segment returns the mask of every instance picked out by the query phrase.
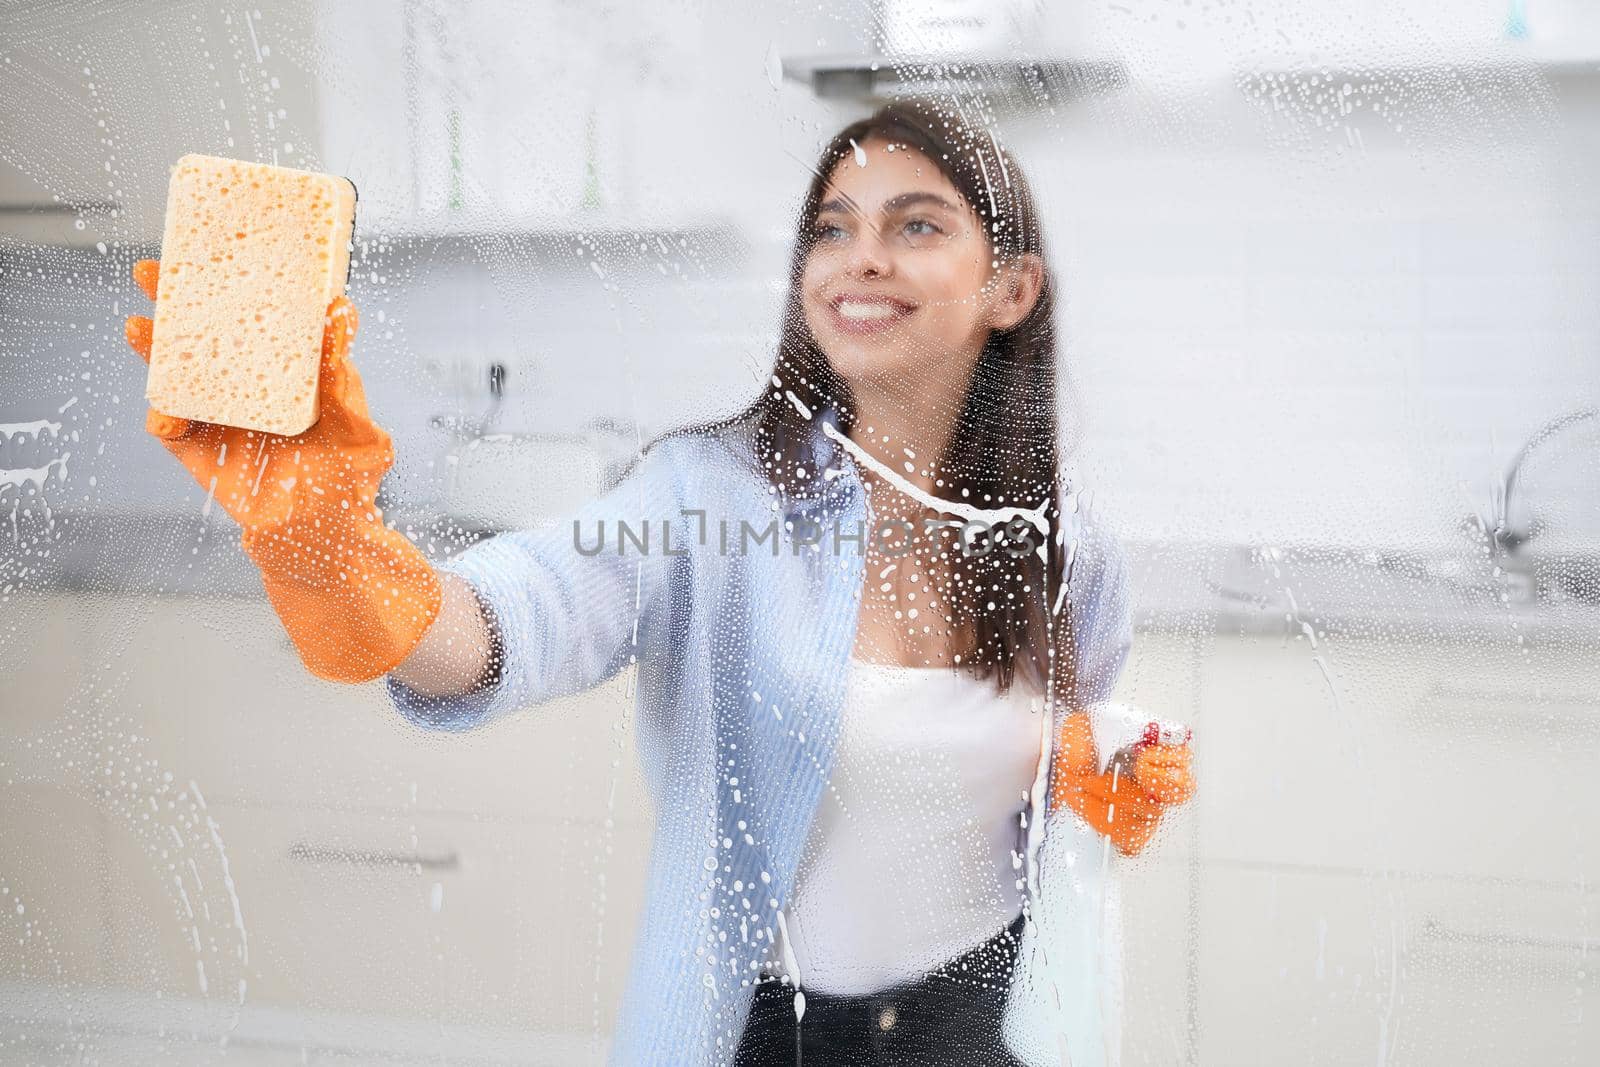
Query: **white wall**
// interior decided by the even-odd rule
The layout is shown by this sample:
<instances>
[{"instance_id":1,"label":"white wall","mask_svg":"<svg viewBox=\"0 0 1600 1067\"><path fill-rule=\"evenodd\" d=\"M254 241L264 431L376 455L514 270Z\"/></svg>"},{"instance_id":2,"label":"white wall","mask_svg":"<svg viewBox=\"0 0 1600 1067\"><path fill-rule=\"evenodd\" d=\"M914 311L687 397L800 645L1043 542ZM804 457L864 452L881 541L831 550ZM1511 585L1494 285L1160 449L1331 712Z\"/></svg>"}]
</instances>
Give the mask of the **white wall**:
<instances>
[{"instance_id":1,"label":"white wall","mask_svg":"<svg viewBox=\"0 0 1600 1067\"><path fill-rule=\"evenodd\" d=\"M1078 391L1067 399L1084 471L1138 539L1243 543L1284 540L1437 544L1471 508L1486 508L1492 479L1538 425L1600 394L1594 301L1596 210L1589 174L1597 154L1598 80L1465 65L1429 75L1389 72L1267 83L1253 76L1313 43L1343 55L1362 42L1463 64L1495 41L1491 5L1465 0L1451 20L1389 13L1387 36L1364 29L1383 12L1365 7L1337 26L1306 11L1213 12L1179 23L1164 4L1110 5L1051 27L1060 48L1125 58L1133 81L1115 92L1066 105L1051 119L1003 114L1002 129L1046 202L1048 242L1063 283L1064 359ZM553 235L472 242L454 262L425 259L409 246L369 249L357 261L352 291L365 315L358 353L379 416L402 445L394 492L425 502L435 496L444 440L425 420L482 408L491 359L512 368L503 429L569 431L600 414L639 424L645 434L744 403L772 359L792 217L819 145L862 108L817 101L796 81L771 82L770 54L848 53L871 31L867 10L775 10L756 19L710 3L663 15L558 16L475 7L476 18L451 19L448 5L415 5L415 78L405 76L403 7L297 6L195 32L197 41L273 90L233 102L239 123L211 122L197 75L188 116L163 119L200 150L280 149L296 136L298 165L339 169L357 180L367 234L438 216L449 181L442 108L462 107L462 183L468 208L523 228L572 222L586 111L597 114L604 219L625 226L725 221L731 228L690 253L664 257L616 239L590 247ZM41 176L115 160L131 207L128 225L107 225L106 281L54 287L107 325L90 350L106 356L88 387L136 396L140 368L121 358L114 301L133 304L116 278L148 237L133 224L162 200L161 150L138 137L161 75L111 65L119 28L109 20L80 20L85 61L115 73L100 102L113 121L109 147L92 144L94 113L70 110L59 117L73 160L30 153L41 133L18 134L7 150ZM82 351L55 317L24 313L16 324L3 415L21 421L50 413L69 396L27 372L43 346ZM167 504L184 483L152 446L125 456L161 490L119 497L130 478L105 479L73 502L116 509ZM1577 14L1543 7L1530 39L1553 49ZM114 421L126 414L103 394L98 404ZM298 102L283 120L268 103Z\"/></svg>"}]
</instances>

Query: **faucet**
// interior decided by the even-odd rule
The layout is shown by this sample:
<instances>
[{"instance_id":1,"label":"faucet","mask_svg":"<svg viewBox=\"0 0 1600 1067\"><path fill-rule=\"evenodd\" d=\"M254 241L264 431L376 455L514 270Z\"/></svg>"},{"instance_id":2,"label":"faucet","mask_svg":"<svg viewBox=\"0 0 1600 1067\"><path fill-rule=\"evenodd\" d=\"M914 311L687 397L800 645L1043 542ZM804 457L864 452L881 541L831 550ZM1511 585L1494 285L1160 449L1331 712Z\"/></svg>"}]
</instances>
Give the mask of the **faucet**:
<instances>
[{"instance_id":1,"label":"faucet","mask_svg":"<svg viewBox=\"0 0 1600 1067\"><path fill-rule=\"evenodd\" d=\"M428 420L431 428L443 430L456 440L469 440L484 437L490 433L500 414L509 370L503 361L495 360L488 365L488 377L490 401L485 413L477 419L460 416L435 415Z\"/></svg>"},{"instance_id":2,"label":"faucet","mask_svg":"<svg viewBox=\"0 0 1600 1067\"><path fill-rule=\"evenodd\" d=\"M1550 421L1527 440L1515 455L1492 495L1489 516L1477 513L1468 516L1462 521L1461 529L1476 533L1490 542L1496 560L1503 561L1518 555L1520 549L1544 530L1543 524L1535 517L1531 517L1526 528L1513 527L1511 520L1511 505L1522 467L1533 451L1556 434L1573 424L1596 416L1600 409L1586 408L1568 413Z\"/></svg>"}]
</instances>

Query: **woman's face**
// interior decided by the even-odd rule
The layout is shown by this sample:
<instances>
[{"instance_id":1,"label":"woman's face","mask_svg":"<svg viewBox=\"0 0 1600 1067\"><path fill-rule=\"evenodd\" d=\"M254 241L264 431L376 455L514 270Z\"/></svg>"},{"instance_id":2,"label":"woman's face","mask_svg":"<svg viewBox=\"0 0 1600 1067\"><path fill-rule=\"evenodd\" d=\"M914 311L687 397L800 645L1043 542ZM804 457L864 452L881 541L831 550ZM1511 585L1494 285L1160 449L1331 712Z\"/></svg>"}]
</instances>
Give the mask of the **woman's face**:
<instances>
[{"instance_id":1,"label":"woman's face","mask_svg":"<svg viewBox=\"0 0 1600 1067\"><path fill-rule=\"evenodd\" d=\"M949 385L964 385L991 330L1008 328L1027 314L1012 291L1002 295L982 221L935 165L919 152L870 139L835 166L809 237L811 244L802 275L803 306L811 333L838 373L853 386L937 378Z\"/></svg>"}]
</instances>

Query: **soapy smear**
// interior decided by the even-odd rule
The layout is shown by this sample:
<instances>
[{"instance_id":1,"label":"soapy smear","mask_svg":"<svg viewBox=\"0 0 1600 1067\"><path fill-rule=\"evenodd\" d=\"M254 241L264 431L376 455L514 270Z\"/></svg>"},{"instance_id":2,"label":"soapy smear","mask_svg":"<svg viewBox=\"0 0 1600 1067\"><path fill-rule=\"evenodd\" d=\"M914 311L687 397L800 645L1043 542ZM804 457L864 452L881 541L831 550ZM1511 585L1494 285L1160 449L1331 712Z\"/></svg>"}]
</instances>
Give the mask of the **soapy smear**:
<instances>
[{"instance_id":1,"label":"soapy smear","mask_svg":"<svg viewBox=\"0 0 1600 1067\"><path fill-rule=\"evenodd\" d=\"M0 423L0 443L7 443L13 436L26 437L38 437L47 432L53 437L58 436L62 423L42 419L26 422Z\"/></svg>"}]
</instances>

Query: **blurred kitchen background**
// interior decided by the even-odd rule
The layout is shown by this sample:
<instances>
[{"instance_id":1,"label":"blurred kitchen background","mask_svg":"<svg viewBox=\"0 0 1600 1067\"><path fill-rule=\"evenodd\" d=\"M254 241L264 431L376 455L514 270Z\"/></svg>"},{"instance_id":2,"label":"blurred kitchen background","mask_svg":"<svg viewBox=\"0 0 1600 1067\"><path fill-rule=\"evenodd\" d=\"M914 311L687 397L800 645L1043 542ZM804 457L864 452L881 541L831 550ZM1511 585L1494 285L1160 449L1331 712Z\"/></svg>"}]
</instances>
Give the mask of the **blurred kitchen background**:
<instances>
[{"instance_id":1,"label":"blurred kitchen background","mask_svg":"<svg viewBox=\"0 0 1600 1067\"><path fill-rule=\"evenodd\" d=\"M1125 1064L1589 1064L1600 1046L1600 905L1600 10L1585 0L986 1L606 3L14 0L0 9L0 1063L598 1063L603 1057L638 913L651 818L632 750L629 678L473 734L446 738L406 728L378 686L338 688L303 672L224 516L144 430L143 367L122 341L122 318L149 306L128 278L133 260L157 254L169 165L191 151L348 174L361 192L350 291L362 315L354 356L399 457L381 502L437 558L496 530L546 523L607 485L640 444L665 428L742 408L771 367L796 212L816 152L837 128L899 92L945 92L990 124L1030 171L1058 279L1072 463L1130 554L1140 635L1120 695L1196 727L1200 795L1124 873Z\"/></svg>"}]
</instances>

